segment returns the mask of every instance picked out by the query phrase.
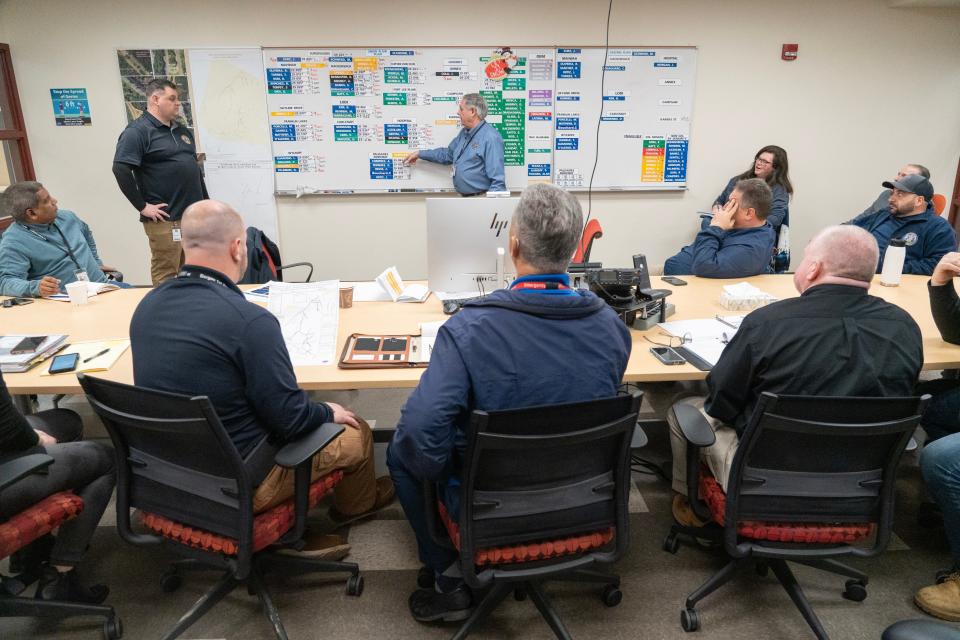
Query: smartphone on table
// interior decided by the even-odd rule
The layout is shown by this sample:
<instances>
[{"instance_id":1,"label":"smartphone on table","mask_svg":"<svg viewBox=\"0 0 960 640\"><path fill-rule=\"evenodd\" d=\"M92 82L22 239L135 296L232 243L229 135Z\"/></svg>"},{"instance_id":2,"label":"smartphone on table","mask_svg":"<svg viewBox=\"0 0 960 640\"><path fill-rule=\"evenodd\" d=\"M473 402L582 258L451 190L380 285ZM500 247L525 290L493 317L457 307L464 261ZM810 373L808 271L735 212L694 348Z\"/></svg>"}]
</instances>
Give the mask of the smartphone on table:
<instances>
[{"instance_id":1,"label":"smartphone on table","mask_svg":"<svg viewBox=\"0 0 960 640\"><path fill-rule=\"evenodd\" d=\"M50 374L54 374L70 372L75 370L79 361L79 353L71 353L69 354L58 355L53 358L48 371Z\"/></svg>"},{"instance_id":2,"label":"smartphone on table","mask_svg":"<svg viewBox=\"0 0 960 640\"><path fill-rule=\"evenodd\" d=\"M29 336L24 338L10 350L10 355L16 355L34 352L46 340L46 336Z\"/></svg>"},{"instance_id":3,"label":"smartphone on table","mask_svg":"<svg viewBox=\"0 0 960 640\"><path fill-rule=\"evenodd\" d=\"M649 350L658 360L667 365L681 365L686 363L686 360L672 348L668 347L653 347Z\"/></svg>"},{"instance_id":4,"label":"smartphone on table","mask_svg":"<svg viewBox=\"0 0 960 640\"><path fill-rule=\"evenodd\" d=\"M677 286L683 286L687 284L687 282L679 278L672 276L662 276L661 279L665 282L672 285Z\"/></svg>"}]
</instances>

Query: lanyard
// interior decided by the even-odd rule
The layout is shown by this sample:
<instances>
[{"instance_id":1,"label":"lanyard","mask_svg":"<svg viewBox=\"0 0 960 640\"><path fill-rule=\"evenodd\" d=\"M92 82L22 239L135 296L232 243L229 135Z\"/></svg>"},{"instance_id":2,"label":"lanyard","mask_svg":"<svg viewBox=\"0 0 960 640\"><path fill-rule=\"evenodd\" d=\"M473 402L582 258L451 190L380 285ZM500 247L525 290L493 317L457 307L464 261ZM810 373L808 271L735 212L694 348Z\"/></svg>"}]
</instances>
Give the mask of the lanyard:
<instances>
[{"instance_id":1,"label":"lanyard","mask_svg":"<svg viewBox=\"0 0 960 640\"><path fill-rule=\"evenodd\" d=\"M233 288L228 285L218 277L213 275L210 275L201 271L192 271L185 267L178 271L177 278L197 279L215 283L221 286L232 290Z\"/></svg>"},{"instance_id":2,"label":"lanyard","mask_svg":"<svg viewBox=\"0 0 960 640\"><path fill-rule=\"evenodd\" d=\"M518 282L511 286L511 290L527 289L538 290L568 290L571 288L563 283L548 281L550 282L524 281L522 282Z\"/></svg>"},{"instance_id":3,"label":"lanyard","mask_svg":"<svg viewBox=\"0 0 960 640\"><path fill-rule=\"evenodd\" d=\"M83 271L83 269L69 245L69 244L65 236L56 223L49 223L58 233L63 241L64 246L60 246L55 242L34 230L22 224L21 225L25 230L34 236L44 241L52 244L62 250L71 260L75 265L78 271Z\"/></svg>"},{"instance_id":4,"label":"lanyard","mask_svg":"<svg viewBox=\"0 0 960 640\"><path fill-rule=\"evenodd\" d=\"M473 139L478 133L481 128L487 124L485 120L479 125L475 128L462 147L459 152L454 158L453 163L455 165L466 151Z\"/></svg>"}]
</instances>

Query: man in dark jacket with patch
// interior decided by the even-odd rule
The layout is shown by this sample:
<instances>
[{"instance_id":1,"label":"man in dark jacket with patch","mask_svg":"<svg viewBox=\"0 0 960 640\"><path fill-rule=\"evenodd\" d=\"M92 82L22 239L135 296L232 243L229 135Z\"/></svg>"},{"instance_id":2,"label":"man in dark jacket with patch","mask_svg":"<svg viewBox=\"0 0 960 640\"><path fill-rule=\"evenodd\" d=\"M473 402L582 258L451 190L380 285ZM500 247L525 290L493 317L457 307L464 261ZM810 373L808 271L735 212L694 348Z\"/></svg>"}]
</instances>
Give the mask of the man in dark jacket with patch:
<instances>
[{"instance_id":1,"label":"man in dark jacket with patch","mask_svg":"<svg viewBox=\"0 0 960 640\"><path fill-rule=\"evenodd\" d=\"M920 174L910 174L892 182L884 182L882 186L892 190L889 199L889 208L885 211L863 214L849 223L865 229L874 236L878 244L880 257L876 272L881 273L886 250L892 238L901 239L906 242L906 254L902 273L930 275L941 258L957 248L957 241L955 233L947 220L936 214L932 202L934 189L929 179Z\"/></svg>"},{"instance_id":2,"label":"man in dark jacket with patch","mask_svg":"<svg viewBox=\"0 0 960 640\"><path fill-rule=\"evenodd\" d=\"M417 621L457 621L469 616L473 597L456 570L456 553L433 543L427 530L422 488L423 480L437 481L451 518L459 515L459 481L470 413L476 409L488 411L593 399L615 395L624 373L633 342L622 320L601 300L589 292L571 290L566 270L582 230L582 211L574 196L552 185L538 184L526 188L511 221L509 248L518 276L508 290L500 290L467 305L440 328L429 366L404 407L387 460L402 506L416 534L420 558L435 579L435 588L417 590L410 598L410 610Z\"/></svg>"}]
</instances>

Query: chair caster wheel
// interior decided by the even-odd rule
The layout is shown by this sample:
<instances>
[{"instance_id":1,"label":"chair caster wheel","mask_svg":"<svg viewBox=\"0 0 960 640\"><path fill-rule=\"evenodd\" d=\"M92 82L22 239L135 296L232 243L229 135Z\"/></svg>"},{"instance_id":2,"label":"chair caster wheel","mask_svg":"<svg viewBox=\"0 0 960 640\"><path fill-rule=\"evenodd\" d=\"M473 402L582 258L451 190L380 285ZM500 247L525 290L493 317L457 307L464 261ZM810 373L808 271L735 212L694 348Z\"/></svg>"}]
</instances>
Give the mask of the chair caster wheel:
<instances>
[{"instance_id":1,"label":"chair caster wheel","mask_svg":"<svg viewBox=\"0 0 960 640\"><path fill-rule=\"evenodd\" d=\"M350 596L359 596L362 594L364 587L364 576L357 574L359 575L354 575L349 578L346 584L346 594Z\"/></svg>"},{"instance_id":2,"label":"chair caster wheel","mask_svg":"<svg viewBox=\"0 0 960 640\"><path fill-rule=\"evenodd\" d=\"M181 587L182 583L182 576L174 569L170 569L160 576L160 586L162 591L166 593L170 593L175 591Z\"/></svg>"},{"instance_id":3,"label":"chair caster wheel","mask_svg":"<svg viewBox=\"0 0 960 640\"><path fill-rule=\"evenodd\" d=\"M842 594L843 598L856 602L860 602L866 599L867 595L867 591L865 585L861 580L852 579L845 582L845 589Z\"/></svg>"},{"instance_id":4,"label":"chair caster wheel","mask_svg":"<svg viewBox=\"0 0 960 640\"><path fill-rule=\"evenodd\" d=\"M678 552L680 544L678 537L676 533L670 533L665 537L662 547L663 551L667 552L671 554L675 554Z\"/></svg>"},{"instance_id":5,"label":"chair caster wheel","mask_svg":"<svg viewBox=\"0 0 960 640\"><path fill-rule=\"evenodd\" d=\"M700 621L698 612L694 609L686 609L681 612L681 626L685 632L694 632L700 629Z\"/></svg>"},{"instance_id":6,"label":"chair caster wheel","mask_svg":"<svg viewBox=\"0 0 960 640\"><path fill-rule=\"evenodd\" d=\"M527 593L525 588L521 587L514 589L513 594L514 600L520 602L525 601L527 597Z\"/></svg>"},{"instance_id":7,"label":"chair caster wheel","mask_svg":"<svg viewBox=\"0 0 960 640\"><path fill-rule=\"evenodd\" d=\"M122 638L123 632L122 623L120 617L112 617L114 618L109 618L104 622L103 629L103 635L106 640L118 640Z\"/></svg>"},{"instance_id":8,"label":"chair caster wheel","mask_svg":"<svg viewBox=\"0 0 960 640\"><path fill-rule=\"evenodd\" d=\"M616 586L611 584L606 586L603 591L601 597L604 604L608 607L613 607L619 605L622 600L623 595L621 590Z\"/></svg>"},{"instance_id":9,"label":"chair caster wheel","mask_svg":"<svg viewBox=\"0 0 960 640\"><path fill-rule=\"evenodd\" d=\"M755 570L757 575L761 577L767 577L769 573L769 565L764 562L757 562L755 565Z\"/></svg>"}]
</instances>

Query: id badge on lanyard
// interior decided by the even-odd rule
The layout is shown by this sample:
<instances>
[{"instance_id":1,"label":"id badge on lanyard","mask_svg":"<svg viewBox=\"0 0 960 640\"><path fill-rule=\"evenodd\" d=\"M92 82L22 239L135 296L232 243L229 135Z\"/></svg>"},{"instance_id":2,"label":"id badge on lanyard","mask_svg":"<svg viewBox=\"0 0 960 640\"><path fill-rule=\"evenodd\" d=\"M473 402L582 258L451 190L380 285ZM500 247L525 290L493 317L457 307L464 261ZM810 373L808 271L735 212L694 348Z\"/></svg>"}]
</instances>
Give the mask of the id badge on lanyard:
<instances>
[{"instance_id":1,"label":"id badge on lanyard","mask_svg":"<svg viewBox=\"0 0 960 640\"><path fill-rule=\"evenodd\" d=\"M172 238L173 242L177 242L177 243L181 242L181 229L175 225L172 230Z\"/></svg>"},{"instance_id":2,"label":"id badge on lanyard","mask_svg":"<svg viewBox=\"0 0 960 640\"><path fill-rule=\"evenodd\" d=\"M81 269L77 269L74 271L77 281L82 281L89 282L89 277L86 271Z\"/></svg>"}]
</instances>

